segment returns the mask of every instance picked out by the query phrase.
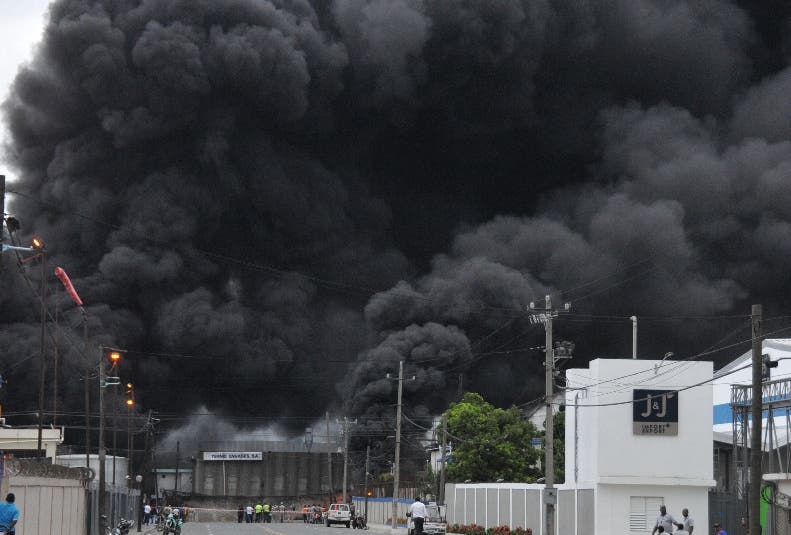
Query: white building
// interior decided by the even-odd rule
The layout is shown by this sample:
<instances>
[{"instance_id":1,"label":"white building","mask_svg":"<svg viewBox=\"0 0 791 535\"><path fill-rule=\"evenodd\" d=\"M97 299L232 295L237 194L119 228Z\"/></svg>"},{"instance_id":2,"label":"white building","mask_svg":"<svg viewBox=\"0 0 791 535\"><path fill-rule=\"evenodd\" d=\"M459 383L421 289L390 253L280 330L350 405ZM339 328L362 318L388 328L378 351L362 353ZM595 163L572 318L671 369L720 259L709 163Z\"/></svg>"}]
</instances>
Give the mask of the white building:
<instances>
[{"instance_id":1,"label":"white building","mask_svg":"<svg viewBox=\"0 0 791 535\"><path fill-rule=\"evenodd\" d=\"M21 457L35 457L38 449L38 427L2 427L0 430L0 450L7 454L11 453ZM56 454L56 449L63 441L63 428L42 428L42 434L41 445L45 458L54 458Z\"/></svg>"},{"instance_id":2,"label":"white building","mask_svg":"<svg viewBox=\"0 0 791 535\"><path fill-rule=\"evenodd\" d=\"M708 490L716 484L713 478L711 413L713 364L709 362L595 359L587 369L571 369L567 371L565 442L566 446L565 487L594 490L595 525L587 532L600 533L649 533L653 527L660 505L664 504L670 513L679 518L683 508L688 508L696 521L696 532L708 533Z\"/></svg>"}]
</instances>

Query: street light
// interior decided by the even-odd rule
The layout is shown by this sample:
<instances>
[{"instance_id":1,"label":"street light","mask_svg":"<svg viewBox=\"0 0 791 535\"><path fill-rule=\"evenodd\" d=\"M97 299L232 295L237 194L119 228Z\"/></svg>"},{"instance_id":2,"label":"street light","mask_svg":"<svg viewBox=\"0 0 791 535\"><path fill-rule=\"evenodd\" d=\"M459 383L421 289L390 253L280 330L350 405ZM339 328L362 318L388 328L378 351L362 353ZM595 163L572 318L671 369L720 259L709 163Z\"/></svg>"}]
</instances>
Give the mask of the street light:
<instances>
[{"instance_id":1,"label":"street light","mask_svg":"<svg viewBox=\"0 0 791 535\"><path fill-rule=\"evenodd\" d=\"M111 371L114 371L121 359L122 351L99 345L99 352L99 444L98 448L99 460L99 487L98 491L99 495L97 511L98 518L96 524L102 526L101 521L102 517L106 514L106 497L105 488L106 472L105 467L106 459L104 429L104 391L107 386L111 386L120 385L120 380L118 376L106 376L106 359L112 363Z\"/></svg>"}]
</instances>

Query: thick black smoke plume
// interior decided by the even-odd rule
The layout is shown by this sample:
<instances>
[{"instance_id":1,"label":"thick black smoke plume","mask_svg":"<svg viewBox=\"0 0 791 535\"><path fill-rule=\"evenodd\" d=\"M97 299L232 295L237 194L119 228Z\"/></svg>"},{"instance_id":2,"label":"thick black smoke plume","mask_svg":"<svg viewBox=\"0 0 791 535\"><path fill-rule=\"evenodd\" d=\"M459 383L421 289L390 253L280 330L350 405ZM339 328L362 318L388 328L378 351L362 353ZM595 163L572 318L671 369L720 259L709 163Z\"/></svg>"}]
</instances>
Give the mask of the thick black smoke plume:
<instances>
[{"instance_id":1,"label":"thick black smoke plume","mask_svg":"<svg viewBox=\"0 0 791 535\"><path fill-rule=\"evenodd\" d=\"M6 149L16 174L11 210L24 226L19 236L42 235L49 245L48 263L66 268L87 305L90 341L84 349L79 317L64 295L47 299L50 311L61 304L61 408L79 411L81 386L75 379L103 343L130 349L121 370L137 383L144 406L183 410L200 404L258 415L313 417L333 407L367 417L387 434L395 387L385 376L407 361L406 397L413 418L438 412L461 390L475 389L502 405L540 396L540 353L526 349L541 344L541 328L529 324L524 307L548 294L573 301L575 314L559 324L557 336L576 341L578 359L629 354L632 314L641 319L640 355L653 358L671 349L681 358L708 347L744 324L744 318L711 320L712 316L747 314L750 302L763 302L771 315L788 309L791 147L791 69L786 65L788 11L726 0L592 0L572 3L547 0L157 0L64 1L53 3L46 31L33 63L20 70L4 110L12 137ZM12 367L35 355L38 347L37 265L23 264L29 287L9 255L4 255L0 358L21 386L8 392L12 410L35 407L34 375Z\"/></svg>"}]
</instances>

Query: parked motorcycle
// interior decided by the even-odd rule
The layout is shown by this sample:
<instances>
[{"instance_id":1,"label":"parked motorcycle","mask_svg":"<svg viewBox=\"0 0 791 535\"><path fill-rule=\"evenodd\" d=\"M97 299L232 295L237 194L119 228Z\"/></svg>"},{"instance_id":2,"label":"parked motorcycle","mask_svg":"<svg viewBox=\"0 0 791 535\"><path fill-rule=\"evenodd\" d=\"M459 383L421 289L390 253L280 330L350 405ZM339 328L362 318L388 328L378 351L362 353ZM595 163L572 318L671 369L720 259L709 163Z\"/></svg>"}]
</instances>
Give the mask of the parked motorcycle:
<instances>
[{"instance_id":1,"label":"parked motorcycle","mask_svg":"<svg viewBox=\"0 0 791 535\"><path fill-rule=\"evenodd\" d=\"M113 535L128 535L132 526L133 526L135 521L121 518L118 524L113 531Z\"/></svg>"},{"instance_id":2,"label":"parked motorcycle","mask_svg":"<svg viewBox=\"0 0 791 535\"><path fill-rule=\"evenodd\" d=\"M101 523L104 527L104 530L107 535L128 535L131 527L134 525L134 521L121 518L119 522L115 527L111 529L107 524L107 520L108 520L106 515L102 515L100 518Z\"/></svg>"},{"instance_id":3,"label":"parked motorcycle","mask_svg":"<svg viewBox=\"0 0 791 535\"><path fill-rule=\"evenodd\" d=\"M355 529L368 529L367 525L366 524L364 516L360 515L355 515L352 519L352 527Z\"/></svg>"}]
</instances>

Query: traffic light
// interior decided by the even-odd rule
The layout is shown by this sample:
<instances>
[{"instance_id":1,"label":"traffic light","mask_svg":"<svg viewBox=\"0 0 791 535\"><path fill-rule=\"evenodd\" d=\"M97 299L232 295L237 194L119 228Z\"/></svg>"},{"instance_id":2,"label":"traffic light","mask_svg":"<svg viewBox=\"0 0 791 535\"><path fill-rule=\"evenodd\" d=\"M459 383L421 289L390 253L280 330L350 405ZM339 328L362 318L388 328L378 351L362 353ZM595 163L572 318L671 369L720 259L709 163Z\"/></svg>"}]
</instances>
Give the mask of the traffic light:
<instances>
[{"instance_id":1,"label":"traffic light","mask_svg":"<svg viewBox=\"0 0 791 535\"><path fill-rule=\"evenodd\" d=\"M770 380L771 376L770 372L771 368L777 367L779 363L778 361L772 361L769 354L762 354L762 381L766 381Z\"/></svg>"}]
</instances>

